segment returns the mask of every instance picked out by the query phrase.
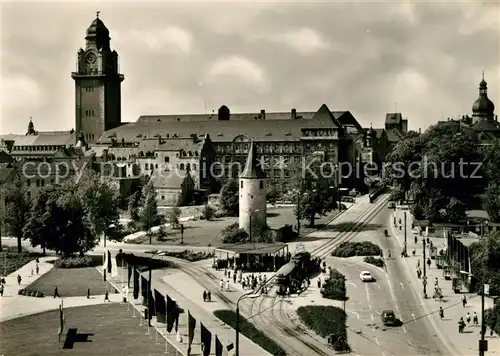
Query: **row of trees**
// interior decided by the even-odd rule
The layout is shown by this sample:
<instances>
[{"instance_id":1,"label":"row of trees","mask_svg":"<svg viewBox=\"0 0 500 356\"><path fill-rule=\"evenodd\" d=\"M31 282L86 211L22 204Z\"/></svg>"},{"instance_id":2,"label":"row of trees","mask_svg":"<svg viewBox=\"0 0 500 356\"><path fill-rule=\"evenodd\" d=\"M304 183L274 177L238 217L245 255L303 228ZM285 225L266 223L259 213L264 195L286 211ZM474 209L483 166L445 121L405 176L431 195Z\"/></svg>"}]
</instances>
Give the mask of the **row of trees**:
<instances>
[{"instance_id":1,"label":"row of trees","mask_svg":"<svg viewBox=\"0 0 500 356\"><path fill-rule=\"evenodd\" d=\"M297 205L294 212L296 217L301 220L307 220L311 226L314 226L315 220L318 216L323 216L337 207L337 199L338 195L337 186L337 182L333 175L321 170L321 162L317 161L315 164L311 164L310 170L302 171L301 167L289 167L292 174L287 186L291 200ZM239 186L237 180L231 179L222 186L220 202L225 214L229 216L237 216L239 211ZM271 184L268 188L267 195L268 201L274 202L280 191L276 188L275 184Z\"/></svg>"},{"instance_id":2,"label":"row of trees","mask_svg":"<svg viewBox=\"0 0 500 356\"><path fill-rule=\"evenodd\" d=\"M7 229L17 238L18 252L22 251L22 239L28 239L33 247L39 246L45 249L52 249L66 257L78 253L82 255L95 247L99 242L99 238L104 234L111 234L119 225L119 195L117 189L108 182L104 181L98 176L91 172L85 172L80 178L67 181L61 185L48 185L42 188L34 200L30 198L26 185L21 180L2 188L6 204L3 215Z\"/></svg>"},{"instance_id":3,"label":"row of trees","mask_svg":"<svg viewBox=\"0 0 500 356\"><path fill-rule=\"evenodd\" d=\"M412 133L396 145L392 152L388 155L386 168L384 174L385 183L394 186L391 199L396 200L404 200L408 195L414 200L413 213L417 219L426 219L432 222L456 222L465 219L467 208L471 206L482 196L483 205L493 221L499 221L500 199L500 169L498 164L500 157L500 147L498 142L491 146L481 146L477 133L460 129L451 123L433 126L422 135Z\"/></svg>"}]
</instances>

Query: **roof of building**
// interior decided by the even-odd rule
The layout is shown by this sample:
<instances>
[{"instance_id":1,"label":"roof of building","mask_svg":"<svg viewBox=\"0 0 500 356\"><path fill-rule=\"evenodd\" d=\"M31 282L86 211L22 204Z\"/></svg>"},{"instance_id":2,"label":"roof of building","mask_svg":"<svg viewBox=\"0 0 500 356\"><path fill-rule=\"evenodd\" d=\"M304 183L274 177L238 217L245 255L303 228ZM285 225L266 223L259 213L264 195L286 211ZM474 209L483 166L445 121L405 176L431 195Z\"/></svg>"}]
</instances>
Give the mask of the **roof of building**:
<instances>
[{"instance_id":1,"label":"roof of building","mask_svg":"<svg viewBox=\"0 0 500 356\"><path fill-rule=\"evenodd\" d=\"M289 245L282 243L275 243L271 244L265 243L247 243L243 244L227 244L222 247L216 249L216 251L228 252L232 253L241 254L272 254L280 251L286 248Z\"/></svg>"},{"instance_id":2,"label":"roof of building","mask_svg":"<svg viewBox=\"0 0 500 356\"><path fill-rule=\"evenodd\" d=\"M257 159L256 148L252 140L249 150L245 167L243 172L241 173L240 178L253 179L251 178L260 179L266 178L266 175L262 169L261 164Z\"/></svg>"},{"instance_id":3,"label":"roof of building","mask_svg":"<svg viewBox=\"0 0 500 356\"><path fill-rule=\"evenodd\" d=\"M139 142L144 138L152 138L159 135L162 137L172 137L176 135L179 137L191 137L192 133L199 136L204 136L208 134L214 142L232 142L234 138L242 135L246 135L258 142L273 141L295 141L302 136L301 130L307 128L331 128L336 129L340 127L338 122L324 104L317 113L313 113L311 119L303 120L279 119L268 120L266 115L266 120L238 120L188 121L178 121L139 123L129 123L105 132L98 140L102 143L111 142L111 138L115 136L119 139L124 138L126 142Z\"/></svg>"},{"instance_id":4,"label":"roof of building","mask_svg":"<svg viewBox=\"0 0 500 356\"><path fill-rule=\"evenodd\" d=\"M38 135L18 135L15 139L14 146L69 146L75 144L75 133L63 132L39 132Z\"/></svg>"},{"instance_id":5,"label":"roof of building","mask_svg":"<svg viewBox=\"0 0 500 356\"><path fill-rule=\"evenodd\" d=\"M385 130L387 134L388 141L394 143L396 143L400 141L406 136L403 132L396 128L391 128L393 129L389 129Z\"/></svg>"},{"instance_id":6,"label":"roof of building","mask_svg":"<svg viewBox=\"0 0 500 356\"><path fill-rule=\"evenodd\" d=\"M194 138L190 137L189 138L185 137L186 138L170 138L166 139L158 146L157 151L176 151L183 150L187 152L198 152L202 149L204 141L200 139L196 139L196 143Z\"/></svg>"},{"instance_id":7,"label":"roof of building","mask_svg":"<svg viewBox=\"0 0 500 356\"><path fill-rule=\"evenodd\" d=\"M387 124L400 124L402 120L402 114L400 113L386 113L386 117L385 122Z\"/></svg>"},{"instance_id":8,"label":"roof of building","mask_svg":"<svg viewBox=\"0 0 500 356\"><path fill-rule=\"evenodd\" d=\"M219 121L219 114L215 112L208 114L189 114L167 115L143 115L138 118L137 123L175 122L189 122L212 121ZM262 112L254 113L230 113L230 121L246 121L267 120L292 120L292 111L289 112L265 112L265 120L262 116ZM296 112L296 119L311 119L316 112L311 111L309 112Z\"/></svg>"},{"instance_id":9,"label":"roof of building","mask_svg":"<svg viewBox=\"0 0 500 356\"><path fill-rule=\"evenodd\" d=\"M479 120L471 126L471 128L477 131L495 131L499 130L500 132L500 124L496 121L482 119L480 120Z\"/></svg>"},{"instance_id":10,"label":"roof of building","mask_svg":"<svg viewBox=\"0 0 500 356\"><path fill-rule=\"evenodd\" d=\"M379 138L386 133L386 130L383 128L373 128L373 129L376 133L377 137L379 137Z\"/></svg>"}]
</instances>

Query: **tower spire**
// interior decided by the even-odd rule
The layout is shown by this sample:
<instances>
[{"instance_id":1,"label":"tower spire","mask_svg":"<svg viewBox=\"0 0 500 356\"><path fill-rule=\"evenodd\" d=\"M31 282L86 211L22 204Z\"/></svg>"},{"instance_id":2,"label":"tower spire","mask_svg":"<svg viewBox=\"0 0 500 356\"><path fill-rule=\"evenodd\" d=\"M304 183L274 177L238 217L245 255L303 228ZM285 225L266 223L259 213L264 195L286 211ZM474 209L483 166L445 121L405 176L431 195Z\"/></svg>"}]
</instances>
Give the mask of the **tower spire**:
<instances>
[{"instance_id":1,"label":"tower spire","mask_svg":"<svg viewBox=\"0 0 500 356\"><path fill-rule=\"evenodd\" d=\"M485 72L483 68L482 73L482 81L484 81L484 76Z\"/></svg>"},{"instance_id":2,"label":"tower spire","mask_svg":"<svg viewBox=\"0 0 500 356\"><path fill-rule=\"evenodd\" d=\"M257 159L257 155L256 148L254 144L253 139L250 144L250 148L248 154L245 168L240 177L241 178L265 178L266 176L262 169L260 161Z\"/></svg>"},{"instance_id":3,"label":"tower spire","mask_svg":"<svg viewBox=\"0 0 500 356\"><path fill-rule=\"evenodd\" d=\"M96 11L96 18L99 18L100 11Z\"/></svg>"}]
</instances>

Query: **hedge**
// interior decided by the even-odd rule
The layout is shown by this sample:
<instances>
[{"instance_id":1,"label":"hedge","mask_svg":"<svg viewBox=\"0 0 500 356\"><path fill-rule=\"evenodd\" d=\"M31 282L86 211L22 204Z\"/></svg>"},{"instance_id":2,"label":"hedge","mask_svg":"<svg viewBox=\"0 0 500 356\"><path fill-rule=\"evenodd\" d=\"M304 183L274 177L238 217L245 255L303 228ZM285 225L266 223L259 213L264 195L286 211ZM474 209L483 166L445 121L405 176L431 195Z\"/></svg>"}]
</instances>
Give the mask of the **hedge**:
<instances>
[{"instance_id":1,"label":"hedge","mask_svg":"<svg viewBox=\"0 0 500 356\"><path fill-rule=\"evenodd\" d=\"M39 298L44 297L44 294L41 292L35 290L21 289L18 292L19 295L27 296L31 297L35 297Z\"/></svg>"},{"instance_id":2,"label":"hedge","mask_svg":"<svg viewBox=\"0 0 500 356\"><path fill-rule=\"evenodd\" d=\"M364 262L374 265L381 268L384 267L385 263L383 262L385 261L380 258L377 258L372 256L368 256L363 259Z\"/></svg>"},{"instance_id":3,"label":"hedge","mask_svg":"<svg viewBox=\"0 0 500 356\"><path fill-rule=\"evenodd\" d=\"M267 336L261 331L254 327L255 326L240 315L239 320L239 329L240 333L273 355L281 356L285 356L286 352L277 344L271 339ZM236 328L236 313L231 310L217 310L213 312L216 317L234 329Z\"/></svg>"},{"instance_id":4,"label":"hedge","mask_svg":"<svg viewBox=\"0 0 500 356\"><path fill-rule=\"evenodd\" d=\"M332 256L339 257L367 256L380 256L381 250L379 246L371 242L367 241L361 242L343 242L332 252Z\"/></svg>"},{"instance_id":5,"label":"hedge","mask_svg":"<svg viewBox=\"0 0 500 356\"><path fill-rule=\"evenodd\" d=\"M493 330L497 335L500 335L500 301L496 301L496 302L493 308L486 309L485 312L485 322L486 326Z\"/></svg>"},{"instance_id":6,"label":"hedge","mask_svg":"<svg viewBox=\"0 0 500 356\"><path fill-rule=\"evenodd\" d=\"M36 258L42 256L41 254L33 253L29 253L24 251L19 254L16 249L18 248L4 247L0 255L1 266L1 270L4 275L8 275L16 271L28 263Z\"/></svg>"},{"instance_id":7,"label":"hedge","mask_svg":"<svg viewBox=\"0 0 500 356\"><path fill-rule=\"evenodd\" d=\"M350 349L347 342L346 319L346 313L340 308L332 306L303 306L298 308L297 312L302 321L312 330L321 336L326 338L332 335L334 342L334 349L337 351L349 351Z\"/></svg>"},{"instance_id":8,"label":"hedge","mask_svg":"<svg viewBox=\"0 0 500 356\"><path fill-rule=\"evenodd\" d=\"M161 253L162 256L167 256L181 259L186 260L190 262L195 262L211 258L215 255L212 253L202 252L198 252L189 250L177 251L165 251L151 250L144 253L152 254L156 254Z\"/></svg>"},{"instance_id":9,"label":"hedge","mask_svg":"<svg viewBox=\"0 0 500 356\"><path fill-rule=\"evenodd\" d=\"M102 266L102 257L100 256L90 257L92 256L82 256L84 257L79 257L61 258L53 262L54 267L66 269L73 268L95 267L101 264Z\"/></svg>"},{"instance_id":10,"label":"hedge","mask_svg":"<svg viewBox=\"0 0 500 356\"><path fill-rule=\"evenodd\" d=\"M321 293L324 298L335 300L340 300L342 301L347 300L346 291L345 280L345 276L336 270L334 268L330 273L329 278L325 282L321 290Z\"/></svg>"}]
</instances>

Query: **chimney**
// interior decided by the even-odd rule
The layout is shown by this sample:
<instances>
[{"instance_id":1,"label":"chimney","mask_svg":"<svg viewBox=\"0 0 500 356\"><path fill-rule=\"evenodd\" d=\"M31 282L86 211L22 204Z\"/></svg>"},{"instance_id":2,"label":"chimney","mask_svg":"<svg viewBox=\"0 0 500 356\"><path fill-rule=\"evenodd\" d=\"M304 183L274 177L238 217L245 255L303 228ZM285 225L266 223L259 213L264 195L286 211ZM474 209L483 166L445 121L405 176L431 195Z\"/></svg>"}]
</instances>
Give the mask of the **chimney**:
<instances>
[{"instance_id":1,"label":"chimney","mask_svg":"<svg viewBox=\"0 0 500 356\"><path fill-rule=\"evenodd\" d=\"M162 138L159 134L158 139L158 144L160 144L161 146L162 142Z\"/></svg>"},{"instance_id":2,"label":"chimney","mask_svg":"<svg viewBox=\"0 0 500 356\"><path fill-rule=\"evenodd\" d=\"M116 147L117 142L116 139L117 138L111 138L111 147Z\"/></svg>"},{"instance_id":3,"label":"chimney","mask_svg":"<svg viewBox=\"0 0 500 356\"><path fill-rule=\"evenodd\" d=\"M261 119L265 119L265 111L263 108L261 111Z\"/></svg>"},{"instance_id":4,"label":"chimney","mask_svg":"<svg viewBox=\"0 0 500 356\"><path fill-rule=\"evenodd\" d=\"M122 147L125 147L125 140L123 137L121 140Z\"/></svg>"},{"instance_id":5,"label":"chimney","mask_svg":"<svg viewBox=\"0 0 500 356\"><path fill-rule=\"evenodd\" d=\"M421 128L419 128L419 134L421 134Z\"/></svg>"},{"instance_id":6,"label":"chimney","mask_svg":"<svg viewBox=\"0 0 500 356\"><path fill-rule=\"evenodd\" d=\"M291 110L291 119L294 120L296 119L296 109L294 108L292 109Z\"/></svg>"}]
</instances>

